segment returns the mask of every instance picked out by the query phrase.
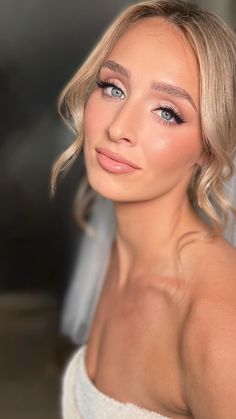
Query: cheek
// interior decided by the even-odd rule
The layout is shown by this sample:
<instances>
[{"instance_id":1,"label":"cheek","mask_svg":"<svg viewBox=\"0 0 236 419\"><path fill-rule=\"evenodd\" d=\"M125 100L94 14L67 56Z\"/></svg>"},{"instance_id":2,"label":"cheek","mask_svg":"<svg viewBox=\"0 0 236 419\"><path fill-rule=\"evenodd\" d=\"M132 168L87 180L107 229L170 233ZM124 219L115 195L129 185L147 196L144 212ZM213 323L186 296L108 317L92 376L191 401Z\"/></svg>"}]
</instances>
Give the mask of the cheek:
<instances>
[{"instance_id":1,"label":"cheek","mask_svg":"<svg viewBox=\"0 0 236 419\"><path fill-rule=\"evenodd\" d=\"M97 92L94 92L89 98L85 108L84 119L84 123L85 141L91 142L93 138L95 140L98 134L104 127L104 114L102 108L98 103Z\"/></svg>"},{"instance_id":2,"label":"cheek","mask_svg":"<svg viewBox=\"0 0 236 419\"><path fill-rule=\"evenodd\" d=\"M196 129L189 129L181 130L176 134L175 128L173 126L173 132L171 126L169 129L168 135L165 134L157 139L153 138L150 142L150 147L146 148L146 156L147 162L151 163L152 167L163 167L163 169L174 168L174 169L190 167L197 161L201 154L203 147L201 137L200 130ZM165 128L165 132L169 128Z\"/></svg>"}]
</instances>

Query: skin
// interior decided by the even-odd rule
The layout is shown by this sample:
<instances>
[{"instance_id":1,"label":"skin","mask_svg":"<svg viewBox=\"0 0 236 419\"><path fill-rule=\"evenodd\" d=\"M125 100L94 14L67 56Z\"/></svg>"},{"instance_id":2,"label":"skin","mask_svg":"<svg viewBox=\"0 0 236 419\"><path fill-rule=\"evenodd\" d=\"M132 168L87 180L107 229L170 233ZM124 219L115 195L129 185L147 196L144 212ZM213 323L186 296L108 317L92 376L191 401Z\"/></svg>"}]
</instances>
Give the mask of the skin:
<instances>
[{"instance_id":1,"label":"skin","mask_svg":"<svg viewBox=\"0 0 236 419\"><path fill-rule=\"evenodd\" d=\"M117 86L97 87L90 96L85 111L85 133L84 154L90 184L97 192L114 202L117 227L109 268L95 314L86 352L86 365L89 376L101 391L122 402L128 401L172 418L233 418L236 410L232 389L236 388L235 357L236 328L235 301L236 290L235 279L235 249L221 238L208 242L197 241L185 247L181 256L184 278L179 278L175 253L177 240L184 234L191 231L207 232L210 228L195 213L188 200L187 188L197 166L204 164L205 158L203 147L199 114L199 73L195 56L188 42L180 31L162 18L153 18L140 21L119 39L99 74L99 80L105 80ZM96 147L103 147L119 154L139 166L139 170L125 174L112 174L102 169L97 160ZM171 84L187 92L189 98L182 97L152 88L154 82ZM114 62L130 73L128 78L114 67ZM173 108L184 122L174 118ZM229 372L226 379L225 370Z\"/></svg>"}]
</instances>

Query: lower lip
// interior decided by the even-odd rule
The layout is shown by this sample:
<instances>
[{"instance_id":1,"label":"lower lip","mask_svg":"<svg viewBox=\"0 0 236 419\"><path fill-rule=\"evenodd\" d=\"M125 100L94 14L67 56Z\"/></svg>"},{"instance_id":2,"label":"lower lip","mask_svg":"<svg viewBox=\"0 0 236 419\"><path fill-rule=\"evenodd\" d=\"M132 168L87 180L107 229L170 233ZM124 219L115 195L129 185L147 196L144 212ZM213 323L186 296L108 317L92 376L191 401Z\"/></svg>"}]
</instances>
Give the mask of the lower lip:
<instances>
[{"instance_id":1,"label":"lower lip","mask_svg":"<svg viewBox=\"0 0 236 419\"><path fill-rule=\"evenodd\" d=\"M134 168L127 164L119 162L108 157L103 154L96 152L97 161L102 168L107 171L114 174L123 174L132 172L136 170L138 170Z\"/></svg>"}]
</instances>

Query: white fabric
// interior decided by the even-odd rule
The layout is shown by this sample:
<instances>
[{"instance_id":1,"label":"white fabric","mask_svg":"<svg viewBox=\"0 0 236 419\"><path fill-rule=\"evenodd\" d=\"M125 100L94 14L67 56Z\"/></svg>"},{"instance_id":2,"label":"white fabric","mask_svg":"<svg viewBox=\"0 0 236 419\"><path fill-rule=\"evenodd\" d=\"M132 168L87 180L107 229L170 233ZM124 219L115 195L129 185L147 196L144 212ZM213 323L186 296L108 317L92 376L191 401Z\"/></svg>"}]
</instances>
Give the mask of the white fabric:
<instances>
[{"instance_id":1,"label":"white fabric","mask_svg":"<svg viewBox=\"0 0 236 419\"><path fill-rule=\"evenodd\" d=\"M113 399L98 390L88 376L85 364L85 354L86 346L82 346L74 356L70 362L63 381L63 390L62 405L63 419L109 419L113 418L118 419L170 419L155 412L142 408L131 403L123 403Z\"/></svg>"},{"instance_id":2,"label":"white fabric","mask_svg":"<svg viewBox=\"0 0 236 419\"><path fill-rule=\"evenodd\" d=\"M110 254L111 245L114 239L115 225L115 219L113 209L113 203L97 195L93 208L91 220L89 222L90 226L94 229L96 236L92 237L84 233L81 243L78 257L70 286L66 296L62 313L62 321L61 328L63 334L67 335L80 345L86 343L93 315L106 272Z\"/></svg>"}]
</instances>

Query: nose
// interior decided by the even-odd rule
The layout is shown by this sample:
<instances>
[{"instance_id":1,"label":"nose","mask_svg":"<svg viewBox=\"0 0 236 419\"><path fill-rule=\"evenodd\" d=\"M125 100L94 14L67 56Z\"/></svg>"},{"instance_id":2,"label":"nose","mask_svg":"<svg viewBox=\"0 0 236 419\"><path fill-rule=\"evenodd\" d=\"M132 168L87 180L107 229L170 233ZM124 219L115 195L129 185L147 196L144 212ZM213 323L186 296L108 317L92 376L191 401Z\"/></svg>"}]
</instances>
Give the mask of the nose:
<instances>
[{"instance_id":1,"label":"nose","mask_svg":"<svg viewBox=\"0 0 236 419\"><path fill-rule=\"evenodd\" d=\"M136 144L137 140L137 108L133 103L126 101L122 106L122 107L118 109L113 118L108 128L108 134L111 141L122 143L126 143L130 145Z\"/></svg>"}]
</instances>

